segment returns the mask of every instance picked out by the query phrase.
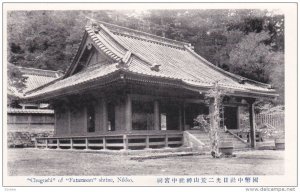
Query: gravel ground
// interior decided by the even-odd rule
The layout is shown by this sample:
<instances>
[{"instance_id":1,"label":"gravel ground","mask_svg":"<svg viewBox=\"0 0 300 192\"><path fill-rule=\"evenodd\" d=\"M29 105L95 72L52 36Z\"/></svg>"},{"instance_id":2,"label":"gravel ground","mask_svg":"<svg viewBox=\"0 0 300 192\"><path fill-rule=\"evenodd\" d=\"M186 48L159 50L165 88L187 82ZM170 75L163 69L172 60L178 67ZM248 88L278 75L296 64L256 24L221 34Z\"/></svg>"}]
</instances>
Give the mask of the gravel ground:
<instances>
[{"instance_id":1,"label":"gravel ground","mask_svg":"<svg viewBox=\"0 0 300 192\"><path fill-rule=\"evenodd\" d=\"M208 155L186 156L171 157L156 159L147 159L142 161L134 160L130 160L131 155L92 153L87 153L79 151L55 150L49 150L29 148L23 148L21 149L8 149L8 174L12 176L64 176L71 175L75 176L90 175L104 176L117 175L204 175L280 175L284 174L284 151L261 150L240 152L235 152L236 157L228 158L214 159Z\"/></svg>"}]
</instances>

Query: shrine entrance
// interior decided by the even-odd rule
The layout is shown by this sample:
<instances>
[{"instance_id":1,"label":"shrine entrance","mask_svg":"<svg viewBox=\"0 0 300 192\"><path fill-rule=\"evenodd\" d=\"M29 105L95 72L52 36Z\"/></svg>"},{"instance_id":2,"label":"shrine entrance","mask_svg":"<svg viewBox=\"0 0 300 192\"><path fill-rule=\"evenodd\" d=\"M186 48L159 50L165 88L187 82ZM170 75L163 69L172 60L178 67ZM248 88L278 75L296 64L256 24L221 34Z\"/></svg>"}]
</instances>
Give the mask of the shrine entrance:
<instances>
[{"instance_id":1,"label":"shrine entrance","mask_svg":"<svg viewBox=\"0 0 300 192\"><path fill-rule=\"evenodd\" d=\"M225 125L227 129L237 129L239 128L238 123L238 107L232 106L224 106L224 111L223 118L224 116L223 122L224 120L224 127Z\"/></svg>"}]
</instances>

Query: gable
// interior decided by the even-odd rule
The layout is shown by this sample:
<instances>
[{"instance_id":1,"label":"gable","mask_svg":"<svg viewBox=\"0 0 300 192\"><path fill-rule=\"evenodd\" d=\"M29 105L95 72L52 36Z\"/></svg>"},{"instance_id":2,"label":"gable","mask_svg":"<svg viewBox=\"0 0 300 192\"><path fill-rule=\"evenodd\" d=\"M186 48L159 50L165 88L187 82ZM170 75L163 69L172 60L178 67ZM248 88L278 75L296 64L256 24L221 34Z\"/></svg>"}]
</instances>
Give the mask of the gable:
<instances>
[{"instance_id":1,"label":"gable","mask_svg":"<svg viewBox=\"0 0 300 192\"><path fill-rule=\"evenodd\" d=\"M98 65L98 66L101 65L109 64L113 62L111 59L106 56L101 52L100 52L94 48L93 49L93 50L90 55L88 60L85 65L88 67Z\"/></svg>"},{"instance_id":2,"label":"gable","mask_svg":"<svg viewBox=\"0 0 300 192\"><path fill-rule=\"evenodd\" d=\"M115 62L115 61L106 55L105 54L101 49L99 50L94 44L91 38L89 37L84 41L86 42L82 45L82 49L76 54L79 54L80 55L77 60L73 61L75 62L75 64L72 68L71 73L68 74L68 76L74 75L75 74L79 72L87 69L91 67L95 67L103 65L111 64Z\"/></svg>"}]
</instances>

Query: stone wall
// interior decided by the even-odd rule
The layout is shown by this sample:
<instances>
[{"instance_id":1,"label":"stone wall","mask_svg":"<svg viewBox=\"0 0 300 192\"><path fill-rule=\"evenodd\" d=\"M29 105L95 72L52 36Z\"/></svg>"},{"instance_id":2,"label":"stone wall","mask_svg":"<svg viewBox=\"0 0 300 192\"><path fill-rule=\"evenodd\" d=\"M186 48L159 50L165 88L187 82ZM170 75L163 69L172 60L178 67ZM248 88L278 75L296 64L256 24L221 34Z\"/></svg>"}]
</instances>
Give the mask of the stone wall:
<instances>
[{"instance_id":1,"label":"stone wall","mask_svg":"<svg viewBox=\"0 0 300 192\"><path fill-rule=\"evenodd\" d=\"M34 142L36 137L48 137L53 136L54 130L54 125L45 124L41 124L37 125L38 124L33 125L15 124L9 124L8 126L7 141L8 147L34 147Z\"/></svg>"}]
</instances>

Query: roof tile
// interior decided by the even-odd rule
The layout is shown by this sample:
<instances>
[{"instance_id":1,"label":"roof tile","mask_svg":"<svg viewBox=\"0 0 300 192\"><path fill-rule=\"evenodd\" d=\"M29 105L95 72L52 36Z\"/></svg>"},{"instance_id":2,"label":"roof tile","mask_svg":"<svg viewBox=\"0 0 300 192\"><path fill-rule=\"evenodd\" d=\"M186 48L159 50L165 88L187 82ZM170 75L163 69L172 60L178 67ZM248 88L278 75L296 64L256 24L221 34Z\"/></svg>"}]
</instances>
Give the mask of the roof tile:
<instances>
[{"instance_id":1,"label":"roof tile","mask_svg":"<svg viewBox=\"0 0 300 192\"><path fill-rule=\"evenodd\" d=\"M117 29L117 26L105 25L105 28L101 23L102 29L97 28L96 31L91 27L87 27L86 29L91 38L98 47L101 50L114 59L126 61L127 70L136 74L180 80L188 85L197 86L200 88L212 86L214 82L218 81L220 86L245 92L253 91L255 92L274 93L274 89L269 89L266 84L252 81L245 81L242 85L240 81L242 77L220 70L207 61L198 57L193 51L188 48L186 43L174 41L124 28ZM87 69L58 81L43 88L31 92L26 97L31 98L79 84L90 81L109 74L117 70L119 65L116 63L113 64L103 65L96 68ZM154 64L160 66L158 70L150 70Z\"/></svg>"},{"instance_id":2,"label":"roof tile","mask_svg":"<svg viewBox=\"0 0 300 192\"><path fill-rule=\"evenodd\" d=\"M50 109L24 109L12 108L8 108L7 111L7 113L12 114L20 113L23 114L54 114L54 111Z\"/></svg>"}]
</instances>

